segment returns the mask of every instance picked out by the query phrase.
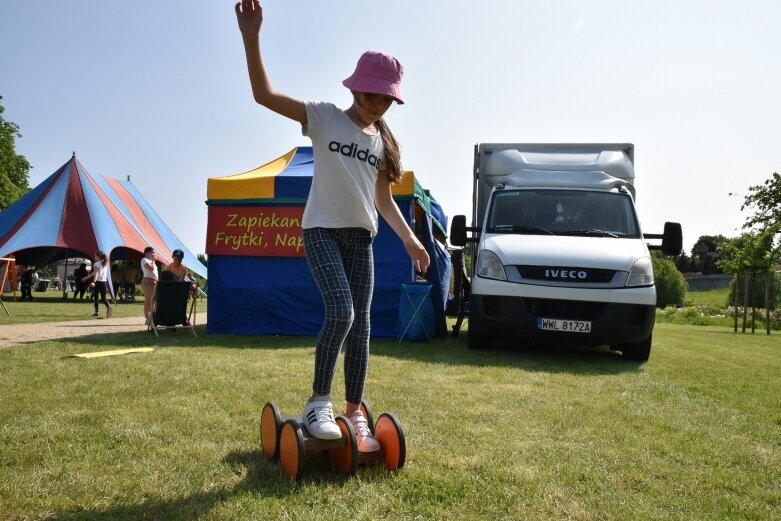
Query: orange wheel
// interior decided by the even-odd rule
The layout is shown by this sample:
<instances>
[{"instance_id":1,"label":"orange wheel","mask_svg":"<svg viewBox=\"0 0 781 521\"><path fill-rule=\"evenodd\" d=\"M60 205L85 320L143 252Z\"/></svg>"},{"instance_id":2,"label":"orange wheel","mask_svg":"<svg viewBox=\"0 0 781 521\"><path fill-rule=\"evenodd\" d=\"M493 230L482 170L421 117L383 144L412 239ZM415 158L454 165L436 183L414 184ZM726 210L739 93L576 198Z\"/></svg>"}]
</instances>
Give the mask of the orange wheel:
<instances>
[{"instance_id":1,"label":"orange wheel","mask_svg":"<svg viewBox=\"0 0 781 521\"><path fill-rule=\"evenodd\" d=\"M283 473L293 479L299 480L303 472L304 460L304 441L301 427L296 420L290 419L283 423L281 429L279 447L279 456L281 468Z\"/></svg>"},{"instance_id":2,"label":"orange wheel","mask_svg":"<svg viewBox=\"0 0 781 521\"><path fill-rule=\"evenodd\" d=\"M369 405L364 398L362 399L360 405L360 409L362 413L367 420L370 431L374 436L375 430L374 420L372 411Z\"/></svg>"},{"instance_id":3,"label":"orange wheel","mask_svg":"<svg viewBox=\"0 0 781 521\"><path fill-rule=\"evenodd\" d=\"M386 468L391 471L399 469L404 466L406 455L406 444L403 430L398 420L393 414L387 413L382 413L377 420L375 438L379 441L384 453L384 460Z\"/></svg>"},{"instance_id":4,"label":"orange wheel","mask_svg":"<svg viewBox=\"0 0 781 521\"><path fill-rule=\"evenodd\" d=\"M260 431L261 450L269 461L275 460L279 455L279 439L281 423L281 416L278 409L273 403L270 402L265 404L261 414Z\"/></svg>"},{"instance_id":5,"label":"orange wheel","mask_svg":"<svg viewBox=\"0 0 781 521\"><path fill-rule=\"evenodd\" d=\"M344 416L340 416L335 419L337 424L342 432L342 438L346 444L342 447L328 450L328 456L331 466L346 476L351 476L355 474L358 464L358 449L357 438L353 427L349 420Z\"/></svg>"}]
</instances>

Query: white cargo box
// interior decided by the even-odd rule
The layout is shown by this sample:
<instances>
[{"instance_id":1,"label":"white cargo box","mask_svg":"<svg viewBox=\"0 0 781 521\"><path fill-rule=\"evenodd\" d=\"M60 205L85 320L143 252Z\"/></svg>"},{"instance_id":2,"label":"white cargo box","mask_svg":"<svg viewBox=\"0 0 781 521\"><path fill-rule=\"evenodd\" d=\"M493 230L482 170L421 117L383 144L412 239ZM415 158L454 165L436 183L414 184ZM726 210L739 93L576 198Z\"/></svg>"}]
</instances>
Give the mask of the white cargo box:
<instances>
[{"instance_id":1,"label":"white cargo box","mask_svg":"<svg viewBox=\"0 0 781 521\"><path fill-rule=\"evenodd\" d=\"M478 185L477 220L482 216L492 189L498 184L517 187L573 187L603 189L626 187L635 199L634 180L634 147L632 143L610 144L517 144L505 143L501 144L480 144L476 146L475 181Z\"/></svg>"}]
</instances>

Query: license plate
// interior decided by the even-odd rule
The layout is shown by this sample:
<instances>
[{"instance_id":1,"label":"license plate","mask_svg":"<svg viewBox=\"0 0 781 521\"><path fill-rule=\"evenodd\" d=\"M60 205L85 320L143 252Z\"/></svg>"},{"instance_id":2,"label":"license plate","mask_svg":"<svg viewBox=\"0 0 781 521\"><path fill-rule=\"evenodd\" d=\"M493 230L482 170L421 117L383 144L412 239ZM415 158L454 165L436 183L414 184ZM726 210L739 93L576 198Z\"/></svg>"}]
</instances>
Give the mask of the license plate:
<instances>
[{"instance_id":1,"label":"license plate","mask_svg":"<svg viewBox=\"0 0 781 521\"><path fill-rule=\"evenodd\" d=\"M537 321L537 328L540 330L555 331L579 333L591 333L591 321L562 320L558 319L538 318Z\"/></svg>"}]
</instances>

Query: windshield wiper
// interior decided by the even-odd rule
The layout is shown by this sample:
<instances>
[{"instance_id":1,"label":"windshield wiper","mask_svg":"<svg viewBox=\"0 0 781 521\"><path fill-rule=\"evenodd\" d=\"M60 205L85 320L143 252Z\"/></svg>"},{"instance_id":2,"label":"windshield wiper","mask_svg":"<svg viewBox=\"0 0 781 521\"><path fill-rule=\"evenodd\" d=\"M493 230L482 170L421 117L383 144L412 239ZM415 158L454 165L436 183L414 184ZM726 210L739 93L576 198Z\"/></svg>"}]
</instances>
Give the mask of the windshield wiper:
<instances>
[{"instance_id":1,"label":"windshield wiper","mask_svg":"<svg viewBox=\"0 0 781 521\"><path fill-rule=\"evenodd\" d=\"M590 229L584 229L570 230L559 233L562 235L595 235L604 237L608 237L619 238L619 235L608 231L599 229L592 228Z\"/></svg>"},{"instance_id":2,"label":"windshield wiper","mask_svg":"<svg viewBox=\"0 0 781 521\"><path fill-rule=\"evenodd\" d=\"M497 225L493 227L492 231L502 232L506 231L526 233L556 235L555 233L549 230L539 226L519 225L509 225L503 224L501 225Z\"/></svg>"}]
</instances>

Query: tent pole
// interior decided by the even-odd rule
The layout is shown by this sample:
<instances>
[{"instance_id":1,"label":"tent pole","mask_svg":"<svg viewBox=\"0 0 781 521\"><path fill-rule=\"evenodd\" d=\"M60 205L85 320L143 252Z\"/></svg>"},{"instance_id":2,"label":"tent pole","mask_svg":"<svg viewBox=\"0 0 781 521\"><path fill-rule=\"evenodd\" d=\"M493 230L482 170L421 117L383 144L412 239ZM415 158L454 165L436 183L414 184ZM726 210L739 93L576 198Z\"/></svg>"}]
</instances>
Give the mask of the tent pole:
<instances>
[{"instance_id":1,"label":"tent pole","mask_svg":"<svg viewBox=\"0 0 781 521\"><path fill-rule=\"evenodd\" d=\"M9 272L11 268L11 259L0 259L0 262L5 262L5 268L2 272L2 278L0 281L0 303L8 316L11 316L10 312L3 302L2 297L2 292L5 287L6 279L9 279L10 283L10 277Z\"/></svg>"}]
</instances>

